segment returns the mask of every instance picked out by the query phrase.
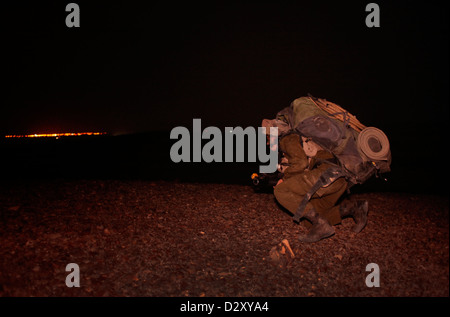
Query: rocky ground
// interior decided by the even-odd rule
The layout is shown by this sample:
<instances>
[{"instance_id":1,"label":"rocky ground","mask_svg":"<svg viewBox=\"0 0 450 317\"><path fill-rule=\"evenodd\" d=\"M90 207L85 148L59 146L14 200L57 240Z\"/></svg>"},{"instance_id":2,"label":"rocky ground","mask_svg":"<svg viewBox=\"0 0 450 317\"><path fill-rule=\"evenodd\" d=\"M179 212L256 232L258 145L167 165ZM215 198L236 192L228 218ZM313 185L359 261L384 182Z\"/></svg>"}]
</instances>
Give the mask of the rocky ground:
<instances>
[{"instance_id":1,"label":"rocky ground","mask_svg":"<svg viewBox=\"0 0 450 317\"><path fill-rule=\"evenodd\" d=\"M50 180L0 183L0 297L54 296L69 297L75 296L192 297L254 297L352 296L371 297L424 297L449 296L449 197L389 193L367 193L354 195L369 200L370 215L367 227L359 234L352 233L353 219L344 219L332 238L312 244L301 244L296 237L307 230L292 221L291 216L279 207L271 194L255 193L250 186L237 185L137 181ZM78 264L80 271L80 287L67 288L66 283L66 266L69 262ZM380 287L368 287L365 281L370 272L365 269L369 263L376 263L380 270ZM278 245L287 240L294 256L285 244Z\"/></svg>"}]
</instances>

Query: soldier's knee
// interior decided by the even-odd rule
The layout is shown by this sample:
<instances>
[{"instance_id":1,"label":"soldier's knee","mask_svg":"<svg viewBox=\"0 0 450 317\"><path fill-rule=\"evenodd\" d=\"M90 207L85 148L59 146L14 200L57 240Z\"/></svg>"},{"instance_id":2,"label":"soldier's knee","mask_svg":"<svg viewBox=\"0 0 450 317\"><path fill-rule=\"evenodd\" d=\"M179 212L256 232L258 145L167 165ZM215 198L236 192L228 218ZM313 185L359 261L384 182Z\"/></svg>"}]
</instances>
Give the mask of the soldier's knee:
<instances>
[{"instance_id":1,"label":"soldier's knee","mask_svg":"<svg viewBox=\"0 0 450 317\"><path fill-rule=\"evenodd\" d=\"M281 183L276 186L275 187L273 192L276 199L280 202L286 199L286 197L289 193L289 188L286 186L282 186L285 184Z\"/></svg>"},{"instance_id":2,"label":"soldier's knee","mask_svg":"<svg viewBox=\"0 0 450 317\"><path fill-rule=\"evenodd\" d=\"M274 191L273 192L276 199L279 199L280 193L283 190L280 190L280 185L282 184L280 184L274 187Z\"/></svg>"}]
</instances>

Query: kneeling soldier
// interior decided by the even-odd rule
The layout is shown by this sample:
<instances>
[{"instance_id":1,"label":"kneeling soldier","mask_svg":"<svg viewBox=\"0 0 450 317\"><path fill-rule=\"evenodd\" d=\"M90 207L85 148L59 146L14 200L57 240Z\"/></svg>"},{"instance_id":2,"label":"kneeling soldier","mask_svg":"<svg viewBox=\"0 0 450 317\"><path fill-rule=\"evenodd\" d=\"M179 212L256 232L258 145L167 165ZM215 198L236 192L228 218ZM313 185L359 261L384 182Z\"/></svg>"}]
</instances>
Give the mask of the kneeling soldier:
<instances>
[{"instance_id":1,"label":"kneeling soldier","mask_svg":"<svg viewBox=\"0 0 450 317\"><path fill-rule=\"evenodd\" d=\"M284 176L274 188L274 194L278 202L295 215L304 198L326 170L333 165L333 155L323 149L315 143L293 132L281 138L280 143L280 149L288 160L289 165L284 171ZM367 201L354 201L348 200L336 206L337 202L347 189L347 180L341 176L328 185L323 186L316 191L307 204L301 217L306 219L311 223L305 223L310 229L306 235L298 237L303 242L315 242L331 236L335 233L333 226L339 224L342 218L351 217L355 220L356 224L353 230L358 233L364 228L367 222L368 206Z\"/></svg>"}]
</instances>

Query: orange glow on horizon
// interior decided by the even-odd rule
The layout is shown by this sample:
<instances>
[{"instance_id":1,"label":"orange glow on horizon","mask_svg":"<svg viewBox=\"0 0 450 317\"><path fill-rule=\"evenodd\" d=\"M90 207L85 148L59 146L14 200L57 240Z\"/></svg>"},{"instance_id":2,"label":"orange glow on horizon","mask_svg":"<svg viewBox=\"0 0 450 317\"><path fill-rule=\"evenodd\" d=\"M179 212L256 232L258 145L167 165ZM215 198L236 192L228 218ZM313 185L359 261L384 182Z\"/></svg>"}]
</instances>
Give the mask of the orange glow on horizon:
<instances>
[{"instance_id":1,"label":"orange glow on horizon","mask_svg":"<svg viewBox=\"0 0 450 317\"><path fill-rule=\"evenodd\" d=\"M39 134L19 135L5 135L5 138L35 138L52 137L59 138L57 137L77 136L93 136L106 135L106 132L82 132L80 133L63 133L43 134Z\"/></svg>"}]
</instances>

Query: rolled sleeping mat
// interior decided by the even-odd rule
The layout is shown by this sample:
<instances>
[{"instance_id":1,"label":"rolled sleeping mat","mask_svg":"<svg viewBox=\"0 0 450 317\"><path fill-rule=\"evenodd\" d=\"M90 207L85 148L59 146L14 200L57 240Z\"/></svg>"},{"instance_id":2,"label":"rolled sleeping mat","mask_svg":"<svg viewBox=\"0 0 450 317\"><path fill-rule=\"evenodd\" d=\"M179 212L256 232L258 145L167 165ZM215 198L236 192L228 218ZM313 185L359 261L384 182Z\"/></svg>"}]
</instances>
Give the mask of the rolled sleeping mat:
<instances>
[{"instance_id":1,"label":"rolled sleeping mat","mask_svg":"<svg viewBox=\"0 0 450 317\"><path fill-rule=\"evenodd\" d=\"M367 127L362 130L358 135L357 144L361 151L371 160L381 161L382 160L386 160L389 158L390 148L389 140L382 130L374 127Z\"/></svg>"}]
</instances>

